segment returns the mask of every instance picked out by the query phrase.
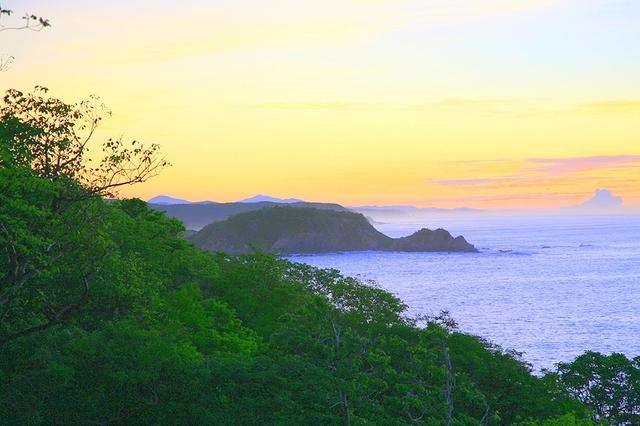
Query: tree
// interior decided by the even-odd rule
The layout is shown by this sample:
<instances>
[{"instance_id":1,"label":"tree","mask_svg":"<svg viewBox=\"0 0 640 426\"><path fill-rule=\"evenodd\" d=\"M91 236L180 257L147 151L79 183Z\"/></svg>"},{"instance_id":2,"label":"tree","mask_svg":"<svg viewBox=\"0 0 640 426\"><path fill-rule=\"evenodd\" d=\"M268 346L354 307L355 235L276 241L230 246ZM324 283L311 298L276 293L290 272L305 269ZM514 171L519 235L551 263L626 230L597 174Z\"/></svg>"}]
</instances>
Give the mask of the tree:
<instances>
[{"instance_id":1,"label":"tree","mask_svg":"<svg viewBox=\"0 0 640 426\"><path fill-rule=\"evenodd\" d=\"M120 139L110 139L102 145L101 159L89 158L90 143L95 131L105 116L110 116L111 112L94 96L72 105L56 98L46 97L48 88L36 86L33 93L28 94L15 90L7 90L0 112L0 135L3 139L0 154L0 167L9 165L28 168L40 177L54 181L63 180L80 184L88 195L113 196L119 187L144 182L169 164L159 153L159 147L156 143L146 147L134 140L128 145Z\"/></svg>"},{"instance_id":2,"label":"tree","mask_svg":"<svg viewBox=\"0 0 640 426\"><path fill-rule=\"evenodd\" d=\"M552 374L562 387L577 399L583 402L594 411L593 419L610 421L615 424L632 425L640 423L640 357L629 359L621 353L606 355L595 352L589 351L577 357L572 363L559 363L557 369L557 373Z\"/></svg>"},{"instance_id":3,"label":"tree","mask_svg":"<svg viewBox=\"0 0 640 426\"><path fill-rule=\"evenodd\" d=\"M106 211L100 197L114 194L117 188L146 180L168 163L160 157L157 144L147 148L134 141L129 147L120 140L109 140L103 144L103 157L96 163L88 157L88 145L105 109L95 98L75 104L69 104L55 98L45 98L46 88L37 87L35 93L26 95L16 90L9 90L0 109L0 250L3 254L0 263L0 346L16 338L51 327L67 320L89 299L91 283L100 280L100 263L109 247L103 238L101 225Z\"/></svg>"}]
</instances>

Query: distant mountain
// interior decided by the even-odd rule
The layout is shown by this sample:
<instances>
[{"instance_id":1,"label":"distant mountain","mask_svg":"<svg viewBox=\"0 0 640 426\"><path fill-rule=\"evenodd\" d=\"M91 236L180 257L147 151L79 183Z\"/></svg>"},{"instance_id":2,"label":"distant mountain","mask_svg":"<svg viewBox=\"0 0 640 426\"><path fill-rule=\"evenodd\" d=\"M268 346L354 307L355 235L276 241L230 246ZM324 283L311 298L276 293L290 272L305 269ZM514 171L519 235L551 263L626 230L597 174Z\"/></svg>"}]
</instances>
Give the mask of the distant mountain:
<instances>
[{"instance_id":1,"label":"distant mountain","mask_svg":"<svg viewBox=\"0 0 640 426\"><path fill-rule=\"evenodd\" d=\"M601 211L606 210L620 210L623 206L623 201L621 197L613 195L613 193L606 189L597 189L592 198L578 205L572 207L573 209Z\"/></svg>"},{"instance_id":2,"label":"distant mountain","mask_svg":"<svg viewBox=\"0 0 640 426\"><path fill-rule=\"evenodd\" d=\"M434 230L423 229L407 237L395 239L387 236L376 230L362 214L346 211L324 210L312 208L277 206L234 215L223 221L212 223L188 238L201 248L212 251L223 251L231 253L243 253L258 248L266 251L286 254L295 253L311 253L372 250L424 252L440 251L451 252L474 252L478 251L461 236L453 238L450 233L442 229Z\"/></svg>"},{"instance_id":3,"label":"distant mountain","mask_svg":"<svg viewBox=\"0 0 640 426\"><path fill-rule=\"evenodd\" d=\"M150 207L156 210L165 212L169 216L179 219L189 229L198 230L211 223L224 220L235 214L266 208L279 206L283 204L271 202L262 202L244 203L236 202L230 203L202 202L201 203L179 204L167 204L149 203ZM296 207L311 207L319 209L346 211L346 209L338 204L324 203L298 202L286 205Z\"/></svg>"},{"instance_id":4,"label":"distant mountain","mask_svg":"<svg viewBox=\"0 0 640 426\"><path fill-rule=\"evenodd\" d=\"M283 204L301 203L303 200L293 198L289 198L285 199L274 197L268 195L258 194L258 195L238 201L240 203L252 203L269 202Z\"/></svg>"},{"instance_id":5,"label":"distant mountain","mask_svg":"<svg viewBox=\"0 0 640 426\"><path fill-rule=\"evenodd\" d=\"M189 204L192 202L184 199L175 198L170 196L164 195L158 195L148 200L148 203L153 204L167 205L184 204Z\"/></svg>"}]
</instances>

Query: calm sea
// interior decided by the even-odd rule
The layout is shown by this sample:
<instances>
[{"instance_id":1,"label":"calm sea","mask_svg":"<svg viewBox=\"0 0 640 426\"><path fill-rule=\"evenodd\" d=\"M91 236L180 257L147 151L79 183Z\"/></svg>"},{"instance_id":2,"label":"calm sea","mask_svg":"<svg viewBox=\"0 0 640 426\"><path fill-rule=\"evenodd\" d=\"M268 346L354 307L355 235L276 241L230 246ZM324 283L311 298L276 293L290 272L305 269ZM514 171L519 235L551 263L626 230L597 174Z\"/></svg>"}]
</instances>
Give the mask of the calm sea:
<instances>
[{"instance_id":1,"label":"calm sea","mask_svg":"<svg viewBox=\"0 0 640 426\"><path fill-rule=\"evenodd\" d=\"M552 368L556 362L571 360L588 349L606 353L621 352L631 356L640 355L640 216L548 217L471 217L454 219L438 218L399 223L375 225L379 230L394 237L407 235L422 227L444 227L456 235L462 234L482 252L477 254L363 252L289 257L293 260L324 268L336 268L345 274L375 281L380 286L400 297L409 307L409 314L434 314L447 309L463 330L486 338L503 347L523 352L523 358L537 369Z\"/></svg>"}]
</instances>

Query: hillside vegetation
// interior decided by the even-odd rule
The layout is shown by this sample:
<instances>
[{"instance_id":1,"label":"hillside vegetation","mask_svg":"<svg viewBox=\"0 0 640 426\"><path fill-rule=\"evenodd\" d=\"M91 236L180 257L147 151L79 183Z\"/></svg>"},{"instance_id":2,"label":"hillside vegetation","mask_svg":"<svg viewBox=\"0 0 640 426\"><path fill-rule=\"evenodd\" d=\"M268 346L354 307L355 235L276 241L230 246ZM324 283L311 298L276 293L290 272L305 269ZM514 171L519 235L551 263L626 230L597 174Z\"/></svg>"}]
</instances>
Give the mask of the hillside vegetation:
<instances>
[{"instance_id":1,"label":"hillside vegetation","mask_svg":"<svg viewBox=\"0 0 640 426\"><path fill-rule=\"evenodd\" d=\"M239 256L206 253L183 238L184 226L138 200L102 201L115 185L143 181L155 159L155 150L107 143L108 153L99 169L89 165L76 126L85 115L84 109L48 98L11 91L0 110L0 394L0 425L157 425L162 424L257 425L588 425L598 419L621 424L638 424L638 360L589 353L543 377L536 377L517 355L457 330L449 316L414 319L406 317L404 304L393 295L332 270L322 270L289 262L260 252Z\"/></svg>"},{"instance_id":2,"label":"hillside vegetation","mask_svg":"<svg viewBox=\"0 0 640 426\"><path fill-rule=\"evenodd\" d=\"M224 221L211 224L189 237L199 247L212 251L223 251L236 254L249 252L256 248L273 253L309 253L374 250L399 251L452 251L475 252L475 248L462 237L453 238L447 231L440 229L434 231L423 229L407 237L395 239L387 236L376 230L362 214L345 211L322 210L313 208L298 208L286 206L280 206L236 215Z\"/></svg>"},{"instance_id":3,"label":"hillside vegetation","mask_svg":"<svg viewBox=\"0 0 640 426\"><path fill-rule=\"evenodd\" d=\"M149 205L152 209L165 212L167 216L174 217L180 220L187 229L198 230L211 223L225 220L234 215L238 214L267 208L280 206L281 204L275 202L265 201L259 202L240 202L222 203L210 202L196 203L174 204L158 204L150 203ZM337 204L329 203L301 202L294 202L287 205L291 207L309 207L319 209L323 209L341 211L347 211L347 209Z\"/></svg>"}]
</instances>

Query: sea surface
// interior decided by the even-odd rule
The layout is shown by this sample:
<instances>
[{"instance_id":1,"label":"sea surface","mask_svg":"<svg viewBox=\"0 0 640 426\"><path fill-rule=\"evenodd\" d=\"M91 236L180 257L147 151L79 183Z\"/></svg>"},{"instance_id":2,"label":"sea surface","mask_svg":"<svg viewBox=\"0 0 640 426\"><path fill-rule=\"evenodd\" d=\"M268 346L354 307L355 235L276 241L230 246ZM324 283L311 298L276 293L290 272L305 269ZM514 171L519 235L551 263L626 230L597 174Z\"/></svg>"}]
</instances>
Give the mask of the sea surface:
<instances>
[{"instance_id":1,"label":"sea surface","mask_svg":"<svg viewBox=\"0 0 640 426\"><path fill-rule=\"evenodd\" d=\"M436 314L446 309L458 323L461 330L481 336L507 349L513 349L523 353L522 358L533 365L535 371L554 367L555 363L570 361L588 349L605 353L619 352L632 356L640 355L640 216L615 216L503 217L470 215L451 219L444 217L416 219L400 222L375 224L379 230L393 237L405 236L423 227L432 228L443 227L456 236L461 234L479 249L481 253L430 253L362 252L291 256L291 260L325 268L335 268L348 275L370 280L401 298L408 306L409 314Z\"/></svg>"}]
</instances>

